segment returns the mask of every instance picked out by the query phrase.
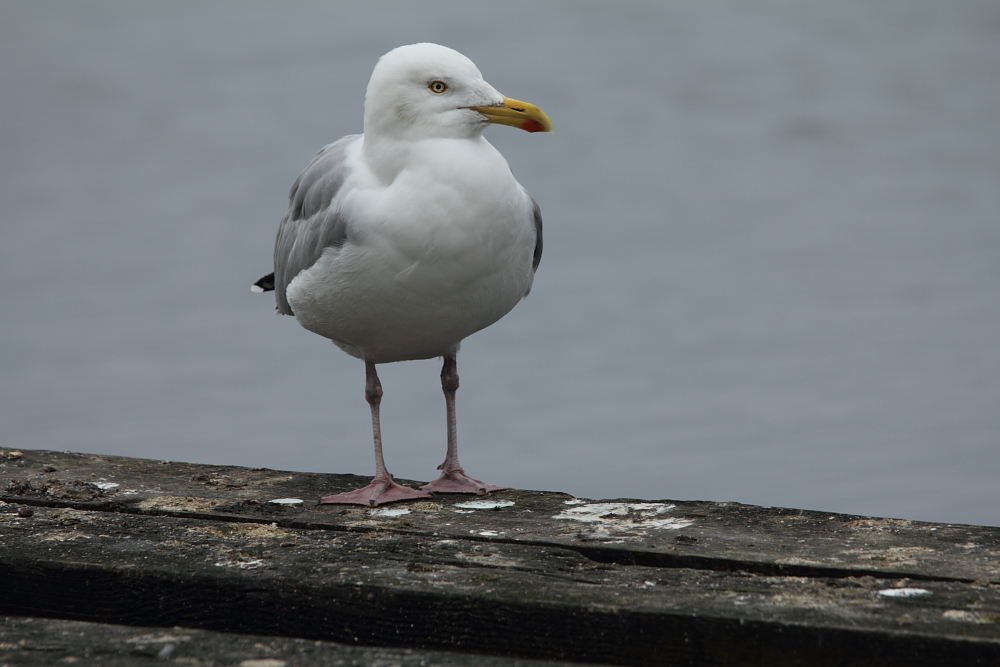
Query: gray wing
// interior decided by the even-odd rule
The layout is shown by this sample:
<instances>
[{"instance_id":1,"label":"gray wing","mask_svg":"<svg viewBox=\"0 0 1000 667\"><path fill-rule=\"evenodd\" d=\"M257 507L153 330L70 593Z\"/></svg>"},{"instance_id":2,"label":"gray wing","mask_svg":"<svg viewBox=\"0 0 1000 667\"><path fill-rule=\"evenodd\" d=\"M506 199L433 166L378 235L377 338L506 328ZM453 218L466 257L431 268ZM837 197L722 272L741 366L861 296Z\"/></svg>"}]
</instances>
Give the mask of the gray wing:
<instances>
[{"instance_id":1,"label":"gray wing","mask_svg":"<svg viewBox=\"0 0 1000 667\"><path fill-rule=\"evenodd\" d=\"M536 271L541 259L543 248L543 226L540 208L536 200L529 194L533 207L533 215L536 233L536 242L533 254L533 259L532 270Z\"/></svg>"},{"instance_id":2,"label":"gray wing","mask_svg":"<svg viewBox=\"0 0 1000 667\"><path fill-rule=\"evenodd\" d=\"M361 135L348 135L320 150L295 181L289 193L289 207L279 226L274 251L274 286L278 313L289 315L293 314L286 297L286 287L300 272L311 267L328 247L341 247L346 240L347 222L335 207L331 206L347 175L346 156L348 148Z\"/></svg>"}]
</instances>

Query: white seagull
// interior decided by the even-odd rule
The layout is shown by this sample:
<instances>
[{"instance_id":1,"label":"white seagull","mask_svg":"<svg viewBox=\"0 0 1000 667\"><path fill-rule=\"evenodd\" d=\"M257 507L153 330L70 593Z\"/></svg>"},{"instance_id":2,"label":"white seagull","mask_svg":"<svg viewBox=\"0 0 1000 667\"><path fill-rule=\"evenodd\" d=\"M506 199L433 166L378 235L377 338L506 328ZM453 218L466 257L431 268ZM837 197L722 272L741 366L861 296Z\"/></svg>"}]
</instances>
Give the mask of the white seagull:
<instances>
[{"instance_id":1,"label":"white seagull","mask_svg":"<svg viewBox=\"0 0 1000 667\"><path fill-rule=\"evenodd\" d=\"M378 59L366 92L363 134L344 137L320 150L291 186L288 209L279 226L274 253L274 272L253 285L254 292L275 290L278 313L294 316L303 328L328 338L348 354L364 360L366 368L366 398L372 413L376 477L362 488L321 498L321 503L374 505L401 500L431 497L429 492L482 494L507 488L488 484L466 475L458 460L455 410L456 358L462 339L498 321L529 293L542 251L542 221L537 203L514 178L504 157L481 135L489 123L508 125L532 132L553 130L548 117L536 106L507 98L488 84L472 61L448 47L427 43L398 47ZM444 357L441 379L447 410L447 451L438 479L417 489L395 483L384 465L378 411L382 392L375 364Z\"/></svg>"}]
</instances>

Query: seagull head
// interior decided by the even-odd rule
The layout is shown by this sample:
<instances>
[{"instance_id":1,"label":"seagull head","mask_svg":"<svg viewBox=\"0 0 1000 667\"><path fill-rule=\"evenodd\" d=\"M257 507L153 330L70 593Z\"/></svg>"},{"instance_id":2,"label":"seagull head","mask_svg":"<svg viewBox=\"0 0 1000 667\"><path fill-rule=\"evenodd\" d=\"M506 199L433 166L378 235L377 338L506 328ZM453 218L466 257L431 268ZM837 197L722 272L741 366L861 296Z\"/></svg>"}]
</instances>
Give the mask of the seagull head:
<instances>
[{"instance_id":1,"label":"seagull head","mask_svg":"<svg viewBox=\"0 0 1000 667\"><path fill-rule=\"evenodd\" d=\"M552 124L546 115L536 106L505 97L483 79L482 74L471 60L454 50L436 44L420 43L396 48L380 58L373 72L366 94L364 123L366 139L388 137L413 141L432 138L472 138L480 135L485 127L492 123L512 126L531 132L552 131Z\"/></svg>"}]
</instances>

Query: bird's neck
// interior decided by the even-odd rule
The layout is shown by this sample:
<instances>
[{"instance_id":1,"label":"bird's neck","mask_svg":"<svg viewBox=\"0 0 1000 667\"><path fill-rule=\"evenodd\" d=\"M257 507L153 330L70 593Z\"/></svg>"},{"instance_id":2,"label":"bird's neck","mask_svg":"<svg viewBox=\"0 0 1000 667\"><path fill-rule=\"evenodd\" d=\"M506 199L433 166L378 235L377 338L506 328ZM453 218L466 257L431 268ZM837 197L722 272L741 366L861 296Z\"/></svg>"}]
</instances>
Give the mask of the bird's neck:
<instances>
[{"instance_id":1,"label":"bird's neck","mask_svg":"<svg viewBox=\"0 0 1000 667\"><path fill-rule=\"evenodd\" d=\"M393 182L408 163L412 146L411 142L398 141L390 137L378 136L371 136L367 131L364 136L364 142L362 147L365 163L374 175L382 182L387 185Z\"/></svg>"},{"instance_id":2,"label":"bird's neck","mask_svg":"<svg viewBox=\"0 0 1000 667\"><path fill-rule=\"evenodd\" d=\"M362 145L363 157L368 168L385 185L391 184L402 171L415 164L424 162L437 151L446 150L445 146L458 142L474 144L485 143L480 131L474 138L427 138L419 140L404 139L378 134L371 136L366 131Z\"/></svg>"}]
</instances>

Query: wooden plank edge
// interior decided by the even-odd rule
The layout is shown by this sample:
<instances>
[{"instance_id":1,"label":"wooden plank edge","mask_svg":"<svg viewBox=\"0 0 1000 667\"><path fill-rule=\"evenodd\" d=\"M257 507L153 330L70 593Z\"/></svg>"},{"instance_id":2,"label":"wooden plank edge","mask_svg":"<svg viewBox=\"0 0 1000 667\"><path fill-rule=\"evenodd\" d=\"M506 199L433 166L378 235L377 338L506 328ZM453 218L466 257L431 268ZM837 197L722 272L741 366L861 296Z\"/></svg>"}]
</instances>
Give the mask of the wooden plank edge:
<instances>
[{"instance_id":1,"label":"wooden plank edge","mask_svg":"<svg viewBox=\"0 0 1000 667\"><path fill-rule=\"evenodd\" d=\"M570 667L581 664L558 661L540 661L465 653L377 647L353 646L332 642L250 634L238 634L179 627L144 627L47 618L0 616L0 664L4 667L29 667L76 664L115 667L121 665L149 665L151 660L199 665L233 665L237 667L313 667L317 665L394 665L400 667L424 667L431 665L462 667Z\"/></svg>"},{"instance_id":2,"label":"wooden plank edge","mask_svg":"<svg viewBox=\"0 0 1000 667\"><path fill-rule=\"evenodd\" d=\"M923 626L921 596L879 599L880 617L853 614L844 619L816 613L802 586L823 586L822 582L766 581L672 569L668 577L641 569L574 567L553 550L497 545L497 560L440 558L413 540L390 532L374 540L361 534L330 539L302 534L298 548L281 549L284 530L232 529L225 523L213 528L200 521L173 519L161 524L152 517L80 516L88 513L73 510L51 517L49 533L19 522L23 547L0 555L1 613L60 617L142 625L184 625L218 631L289 636L431 650L452 649L524 657L639 665L740 664L773 666L788 664L957 665L1000 664L996 589L975 591L958 584L937 584L922 592L933 600L926 632L903 629L893 617L911 612ZM829 592L849 605L876 599L875 590L894 584L885 580L836 584ZM203 542L226 539L226 553L241 554L237 562L221 562L215 553L198 552ZM547 556L530 570L502 565L517 562L517 551ZM740 606L735 593L751 598L757 589L763 596L752 606ZM192 532L212 535L191 546L183 538ZM684 588L706 602L687 607ZM469 549L442 537L452 554ZM485 589L506 588L499 596Z\"/></svg>"},{"instance_id":3,"label":"wooden plank edge","mask_svg":"<svg viewBox=\"0 0 1000 667\"><path fill-rule=\"evenodd\" d=\"M821 566L797 563L779 563L638 549L626 550L587 544L571 544L540 540L518 539L470 534L461 536L463 540L532 546L565 548L576 552L593 561L610 564L665 568L685 568L724 572L743 572L766 575L835 578L847 578L869 576L880 578L905 578L916 581L966 583L975 583L977 579L933 574L904 570L887 570L875 568ZM221 511L206 511L194 512L140 508L131 503L113 501L62 501L0 494L0 503L33 507L56 508L146 516L279 526L285 528L355 533L370 533L390 530L398 534L426 536L426 532L397 527L351 526L299 520L292 517L253 517ZM1000 583L989 581L981 583Z\"/></svg>"}]
</instances>

